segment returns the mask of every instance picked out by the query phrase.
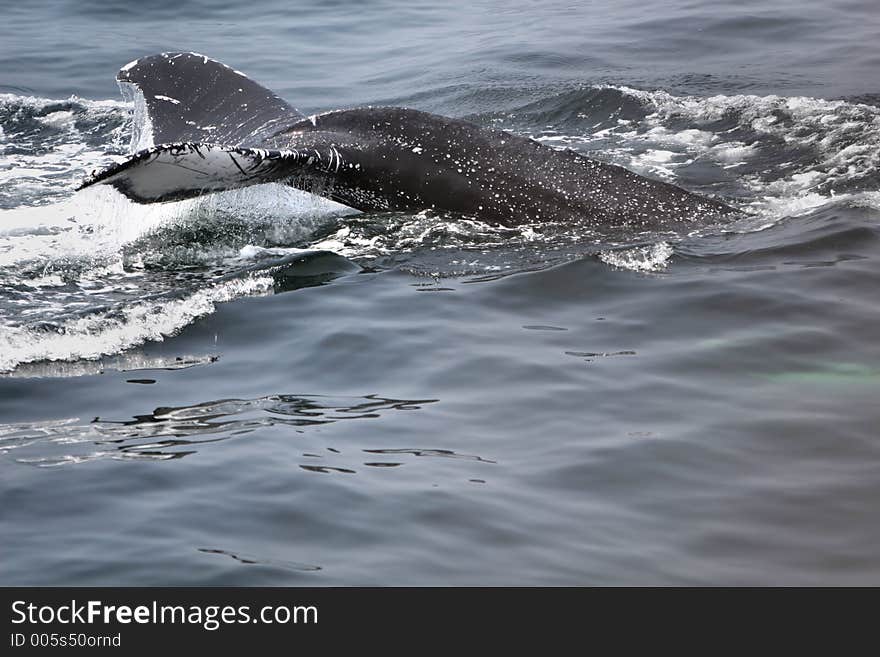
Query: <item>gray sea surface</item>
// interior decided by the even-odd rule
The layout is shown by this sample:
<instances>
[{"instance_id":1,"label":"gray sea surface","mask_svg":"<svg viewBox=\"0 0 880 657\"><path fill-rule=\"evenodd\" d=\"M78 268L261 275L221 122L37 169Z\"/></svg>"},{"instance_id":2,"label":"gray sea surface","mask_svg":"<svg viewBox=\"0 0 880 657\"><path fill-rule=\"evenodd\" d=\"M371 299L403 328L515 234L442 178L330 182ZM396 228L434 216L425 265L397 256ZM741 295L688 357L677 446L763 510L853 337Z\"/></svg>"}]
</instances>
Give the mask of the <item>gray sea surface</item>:
<instances>
[{"instance_id":1,"label":"gray sea surface","mask_svg":"<svg viewBox=\"0 0 880 657\"><path fill-rule=\"evenodd\" d=\"M3 4L0 25L0 585L460 585L879 584L880 575L880 9L868 0L699 2L349 2L129 2L38 0ZM736 221L687 231L607 232L554 223L504 228L450 215L395 213L355 214L295 190L268 185L177 203L138 207L107 188L73 193L87 172L129 152L133 108L118 94L114 73L132 59L171 49L201 52L242 71L307 113L363 105L400 105L464 118L581 152L731 203L744 211Z\"/></svg>"}]
</instances>

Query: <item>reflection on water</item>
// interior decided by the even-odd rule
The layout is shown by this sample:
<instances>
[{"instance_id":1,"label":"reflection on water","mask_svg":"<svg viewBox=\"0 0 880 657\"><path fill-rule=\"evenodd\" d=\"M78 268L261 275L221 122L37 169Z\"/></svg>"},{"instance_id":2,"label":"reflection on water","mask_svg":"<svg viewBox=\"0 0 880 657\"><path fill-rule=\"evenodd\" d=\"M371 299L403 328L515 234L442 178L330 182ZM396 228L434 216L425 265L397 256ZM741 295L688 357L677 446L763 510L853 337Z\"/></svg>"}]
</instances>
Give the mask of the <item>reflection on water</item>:
<instances>
[{"instance_id":1,"label":"reflection on water","mask_svg":"<svg viewBox=\"0 0 880 657\"><path fill-rule=\"evenodd\" d=\"M189 406L156 408L152 413L137 416L129 420L115 420L98 417L86 424L75 418L43 422L0 425L0 455L27 448L26 452L41 452L34 455L19 453L18 462L47 467L106 459L138 459L161 460L177 459L195 453L205 445L248 434L258 429L276 426L288 426L301 433L312 427L348 420L374 419L391 412L419 410L422 406L439 400L407 400L383 398L373 395L358 397L336 397L316 395L274 395L253 399L223 399ZM346 469L312 466L302 466L306 470L354 472ZM392 451L419 453L433 450L405 450Z\"/></svg>"},{"instance_id":2,"label":"reflection on water","mask_svg":"<svg viewBox=\"0 0 880 657\"><path fill-rule=\"evenodd\" d=\"M223 555L231 558L240 563L248 565L265 565L272 566L299 571L318 571L322 570L321 566L310 564L283 560L271 559L267 559L249 554L238 552L232 552L227 550L214 548L197 548L198 551L207 554L212 554Z\"/></svg>"},{"instance_id":3,"label":"reflection on water","mask_svg":"<svg viewBox=\"0 0 880 657\"><path fill-rule=\"evenodd\" d=\"M43 360L31 363L23 363L12 372L0 372L1 378L69 378L104 374L111 371L130 372L153 370L173 371L216 363L221 357L216 354L206 354L200 355L190 354L175 356L154 355L149 356L137 351L131 351L114 356L110 356L94 360L62 361Z\"/></svg>"},{"instance_id":4,"label":"reflection on water","mask_svg":"<svg viewBox=\"0 0 880 657\"><path fill-rule=\"evenodd\" d=\"M408 454L416 456L431 456L451 458L459 458L473 460L488 463L496 463L494 461L474 455L461 454L445 449L366 449L365 452L379 454ZM390 465L386 463L376 464L374 463L370 465Z\"/></svg>"}]
</instances>

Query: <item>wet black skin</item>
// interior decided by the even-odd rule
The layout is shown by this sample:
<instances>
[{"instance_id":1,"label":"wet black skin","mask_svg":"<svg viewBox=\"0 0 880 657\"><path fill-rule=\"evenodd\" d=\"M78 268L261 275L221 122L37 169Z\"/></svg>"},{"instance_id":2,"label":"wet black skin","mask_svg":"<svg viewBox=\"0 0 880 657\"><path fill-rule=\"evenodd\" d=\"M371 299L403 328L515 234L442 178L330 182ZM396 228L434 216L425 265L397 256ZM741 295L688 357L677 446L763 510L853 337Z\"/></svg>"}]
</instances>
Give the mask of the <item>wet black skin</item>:
<instances>
[{"instance_id":1,"label":"wet black skin","mask_svg":"<svg viewBox=\"0 0 880 657\"><path fill-rule=\"evenodd\" d=\"M334 200L364 210L417 210L431 208L455 212L506 225L547 221L581 221L610 226L655 226L660 222L688 222L734 212L723 203L693 194L677 186L643 177L624 168L588 158L570 150L552 149L533 140L459 120L409 109L384 107L343 110L303 120L266 140L272 147L314 149L323 154L330 144L340 154L341 166L334 159L316 187Z\"/></svg>"}]
</instances>

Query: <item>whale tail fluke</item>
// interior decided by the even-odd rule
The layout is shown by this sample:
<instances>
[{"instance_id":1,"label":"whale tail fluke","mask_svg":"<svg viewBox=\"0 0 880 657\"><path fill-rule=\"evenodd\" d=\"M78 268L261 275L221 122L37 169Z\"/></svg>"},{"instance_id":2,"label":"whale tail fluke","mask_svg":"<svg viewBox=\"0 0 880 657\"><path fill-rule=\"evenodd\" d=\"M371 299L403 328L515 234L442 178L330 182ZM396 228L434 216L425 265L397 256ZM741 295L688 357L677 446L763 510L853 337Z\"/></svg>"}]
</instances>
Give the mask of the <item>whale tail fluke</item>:
<instances>
[{"instance_id":1,"label":"whale tail fluke","mask_svg":"<svg viewBox=\"0 0 880 657\"><path fill-rule=\"evenodd\" d=\"M320 140L309 143L307 149L275 149L262 147L270 144L272 135L305 120L302 114L273 92L220 62L196 53L168 52L141 58L122 67L116 77L124 94L134 101L135 113L131 155L124 161L94 172L79 186L78 190L100 183L111 185L134 202L147 203L183 200L207 193L271 182L283 182L310 168L313 175L339 168L340 156L336 149Z\"/></svg>"},{"instance_id":2,"label":"whale tail fluke","mask_svg":"<svg viewBox=\"0 0 880 657\"><path fill-rule=\"evenodd\" d=\"M168 52L142 58L125 65L116 76L124 94L134 100L136 108L145 111L145 116L139 117L144 125L135 127L151 133L142 137L136 134L136 147L185 142L227 144L234 146L258 146L274 132L303 118L298 111L273 92L251 80L242 73L206 56L195 53Z\"/></svg>"},{"instance_id":3,"label":"whale tail fluke","mask_svg":"<svg viewBox=\"0 0 880 657\"><path fill-rule=\"evenodd\" d=\"M315 151L272 150L187 142L160 145L139 151L124 161L106 169L93 172L78 189L101 183L111 185L130 199L139 203L148 203L183 200L211 192L233 189L263 183L283 181L317 162Z\"/></svg>"}]
</instances>

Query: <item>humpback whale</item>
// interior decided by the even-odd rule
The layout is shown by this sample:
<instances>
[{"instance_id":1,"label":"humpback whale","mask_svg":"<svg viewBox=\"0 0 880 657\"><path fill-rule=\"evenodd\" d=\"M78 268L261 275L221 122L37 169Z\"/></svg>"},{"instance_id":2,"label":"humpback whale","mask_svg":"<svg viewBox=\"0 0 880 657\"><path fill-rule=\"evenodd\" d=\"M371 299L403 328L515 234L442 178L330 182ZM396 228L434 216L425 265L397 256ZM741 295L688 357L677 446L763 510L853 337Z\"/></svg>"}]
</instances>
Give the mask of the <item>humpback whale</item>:
<instances>
[{"instance_id":1,"label":"humpback whale","mask_svg":"<svg viewBox=\"0 0 880 657\"><path fill-rule=\"evenodd\" d=\"M532 139L458 119L400 107L366 107L337 110L305 117L279 96L222 63L196 53L174 52L148 56L125 65L116 76L125 95L134 96L154 145L132 154L124 161L91 174L79 188L107 183L135 202L148 203L180 200L218 191L271 182L287 184L362 211L447 211L506 226L547 221L586 222L592 225L636 228L709 219L735 212L727 204L568 150L553 149Z\"/></svg>"}]
</instances>

